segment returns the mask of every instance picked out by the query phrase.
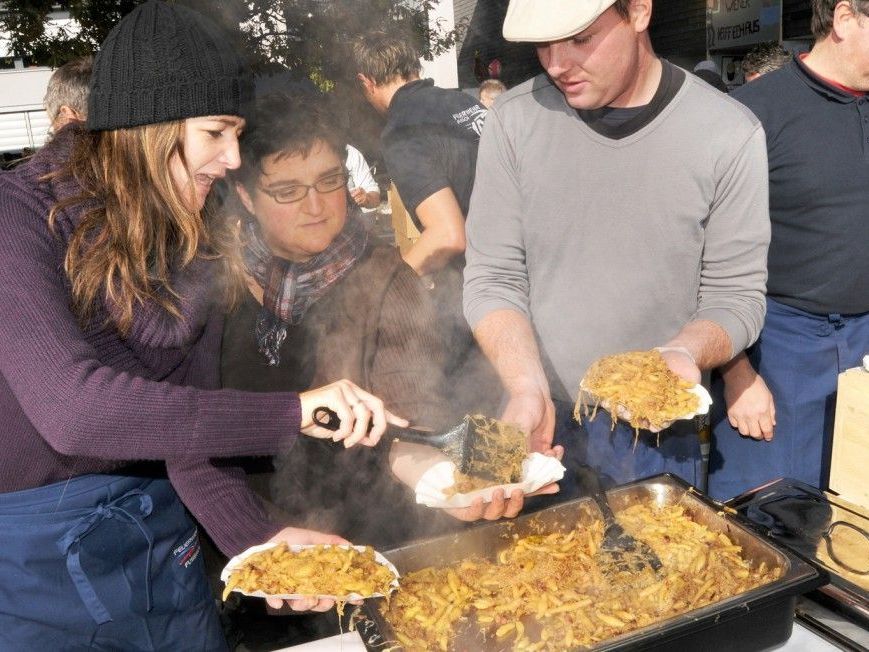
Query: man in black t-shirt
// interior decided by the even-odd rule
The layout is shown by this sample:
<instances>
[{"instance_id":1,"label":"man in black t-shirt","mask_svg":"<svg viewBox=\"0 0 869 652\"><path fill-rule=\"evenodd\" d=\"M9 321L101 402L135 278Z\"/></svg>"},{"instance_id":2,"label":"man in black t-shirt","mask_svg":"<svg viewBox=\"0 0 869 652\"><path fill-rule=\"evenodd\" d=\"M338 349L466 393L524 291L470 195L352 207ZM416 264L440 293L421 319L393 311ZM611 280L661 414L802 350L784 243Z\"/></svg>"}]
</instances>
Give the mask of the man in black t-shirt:
<instances>
[{"instance_id":1,"label":"man in black t-shirt","mask_svg":"<svg viewBox=\"0 0 869 652\"><path fill-rule=\"evenodd\" d=\"M461 312L461 294L465 244L465 221L473 185L478 144L486 111L475 99L462 91L437 88L431 79L419 79L421 69L418 52L405 40L383 32L374 32L357 38L353 43L356 77L368 102L387 118L381 139L384 160L403 202L421 233L420 237L403 255L405 261L432 286L434 297L445 323L451 357L447 364L448 374L465 364L473 338Z\"/></svg>"},{"instance_id":2,"label":"man in black t-shirt","mask_svg":"<svg viewBox=\"0 0 869 652\"><path fill-rule=\"evenodd\" d=\"M437 88L430 79L420 79L419 54L406 41L383 32L374 32L358 38L353 45L358 80L369 103L387 118L381 138L384 159L404 204L421 233L420 239L404 255L405 261L422 276L438 272L450 263L460 262L465 247L464 224L473 183L478 143L486 110L470 96L459 91Z\"/></svg>"}]
</instances>

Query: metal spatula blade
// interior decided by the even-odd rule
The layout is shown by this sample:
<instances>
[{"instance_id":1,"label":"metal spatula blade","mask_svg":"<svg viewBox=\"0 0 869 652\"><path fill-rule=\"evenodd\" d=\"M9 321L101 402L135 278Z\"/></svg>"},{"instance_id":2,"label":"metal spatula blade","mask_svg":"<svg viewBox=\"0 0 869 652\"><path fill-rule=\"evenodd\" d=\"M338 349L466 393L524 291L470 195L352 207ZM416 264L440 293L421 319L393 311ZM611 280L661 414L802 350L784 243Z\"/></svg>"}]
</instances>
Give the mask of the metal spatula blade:
<instances>
[{"instance_id":1,"label":"metal spatula blade","mask_svg":"<svg viewBox=\"0 0 869 652\"><path fill-rule=\"evenodd\" d=\"M655 573L662 568L661 560L648 544L629 535L617 521L615 516L600 485L597 473L592 469L587 467L579 472L581 483L590 488L592 496L604 519L604 535L598 554L604 568L615 568L617 572L638 572L650 567Z\"/></svg>"}]
</instances>

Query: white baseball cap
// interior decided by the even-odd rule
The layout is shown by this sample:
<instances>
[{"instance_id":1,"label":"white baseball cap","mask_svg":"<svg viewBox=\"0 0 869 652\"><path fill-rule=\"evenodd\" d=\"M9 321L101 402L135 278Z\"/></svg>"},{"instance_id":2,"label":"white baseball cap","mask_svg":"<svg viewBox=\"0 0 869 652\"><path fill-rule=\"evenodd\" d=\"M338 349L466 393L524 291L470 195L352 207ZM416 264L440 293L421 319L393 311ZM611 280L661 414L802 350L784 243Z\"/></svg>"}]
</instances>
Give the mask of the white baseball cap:
<instances>
[{"instance_id":1,"label":"white baseball cap","mask_svg":"<svg viewBox=\"0 0 869 652\"><path fill-rule=\"evenodd\" d=\"M506 41L525 42L547 42L560 40L574 35L586 29L607 9L617 0L510 0L503 26L503 35Z\"/></svg>"}]
</instances>

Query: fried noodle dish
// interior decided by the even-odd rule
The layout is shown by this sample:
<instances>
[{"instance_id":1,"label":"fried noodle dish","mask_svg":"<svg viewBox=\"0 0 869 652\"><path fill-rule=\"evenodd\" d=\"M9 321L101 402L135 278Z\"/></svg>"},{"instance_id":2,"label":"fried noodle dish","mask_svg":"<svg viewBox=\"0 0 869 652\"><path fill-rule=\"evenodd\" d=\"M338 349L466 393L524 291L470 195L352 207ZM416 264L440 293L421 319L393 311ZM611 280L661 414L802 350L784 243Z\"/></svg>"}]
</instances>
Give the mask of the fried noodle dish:
<instances>
[{"instance_id":1,"label":"fried noodle dish","mask_svg":"<svg viewBox=\"0 0 869 652\"><path fill-rule=\"evenodd\" d=\"M722 533L717 533L692 520L682 505L658 507L637 504L619 512L619 520L627 532L649 544L662 561L662 569L614 572L613 567L599 567L597 553L603 539L604 521L597 520L566 532L531 535L515 539L491 561L474 557L446 567L430 567L403 575L398 592L391 599L385 614L401 644L408 652L429 650L454 651L472 649L538 651L585 647L771 582L781 576L783 569L767 567L764 562L755 567L741 555L741 548Z\"/></svg>"},{"instance_id":2,"label":"fried noodle dish","mask_svg":"<svg viewBox=\"0 0 869 652\"><path fill-rule=\"evenodd\" d=\"M594 407L590 418L594 418L599 406L609 411L614 426L618 417L627 414L627 420L636 430L643 429L661 430L675 420L696 412L700 404L699 396L689 391L694 385L671 371L658 350L628 352L601 358L590 366L580 384L580 391L574 414L578 420L581 412L588 415L590 402Z\"/></svg>"},{"instance_id":3,"label":"fried noodle dish","mask_svg":"<svg viewBox=\"0 0 869 652\"><path fill-rule=\"evenodd\" d=\"M471 451L467 474L456 470L454 474L456 483L445 491L448 496L458 493L465 493L490 486L521 482L523 472L522 465L528 454L527 436L518 426L481 415L468 416L474 439L474 445Z\"/></svg>"},{"instance_id":4,"label":"fried noodle dish","mask_svg":"<svg viewBox=\"0 0 869 652\"><path fill-rule=\"evenodd\" d=\"M252 555L244 560L243 564L232 571L223 593L225 601L232 590L237 589L251 593L257 591L270 595L334 596L342 599L354 593L364 597L378 593L388 595L395 578L389 568L377 562L372 547L366 547L361 551L351 548L323 545L314 546L295 552L289 549L285 543Z\"/></svg>"}]
</instances>

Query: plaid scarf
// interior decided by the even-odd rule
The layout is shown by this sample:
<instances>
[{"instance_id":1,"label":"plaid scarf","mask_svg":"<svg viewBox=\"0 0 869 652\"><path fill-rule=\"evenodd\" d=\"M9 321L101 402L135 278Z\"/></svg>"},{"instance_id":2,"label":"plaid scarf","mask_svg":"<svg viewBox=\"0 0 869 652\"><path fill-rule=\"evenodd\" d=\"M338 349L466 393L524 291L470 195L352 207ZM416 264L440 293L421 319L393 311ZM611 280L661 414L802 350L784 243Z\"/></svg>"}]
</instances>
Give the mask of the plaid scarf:
<instances>
[{"instance_id":1,"label":"plaid scarf","mask_svg":"<svg viewBox=\"0 0 869 652\"><path fill-rule=\"evenodd\" d=\"M278 365L280 361L279 349L286 338L288 325L298 325L310 307L335 283L341 279L351 270L366 248L368 239L368 232L351 210L342 230L325 250L303 263L296 263L274 256L263 241L256 220L246 221L247 239L244 256L247 269L264 292L262 308L258 317L255 333L259 351L265 356L270 366Z\"/></svg>"}]
</instances>

